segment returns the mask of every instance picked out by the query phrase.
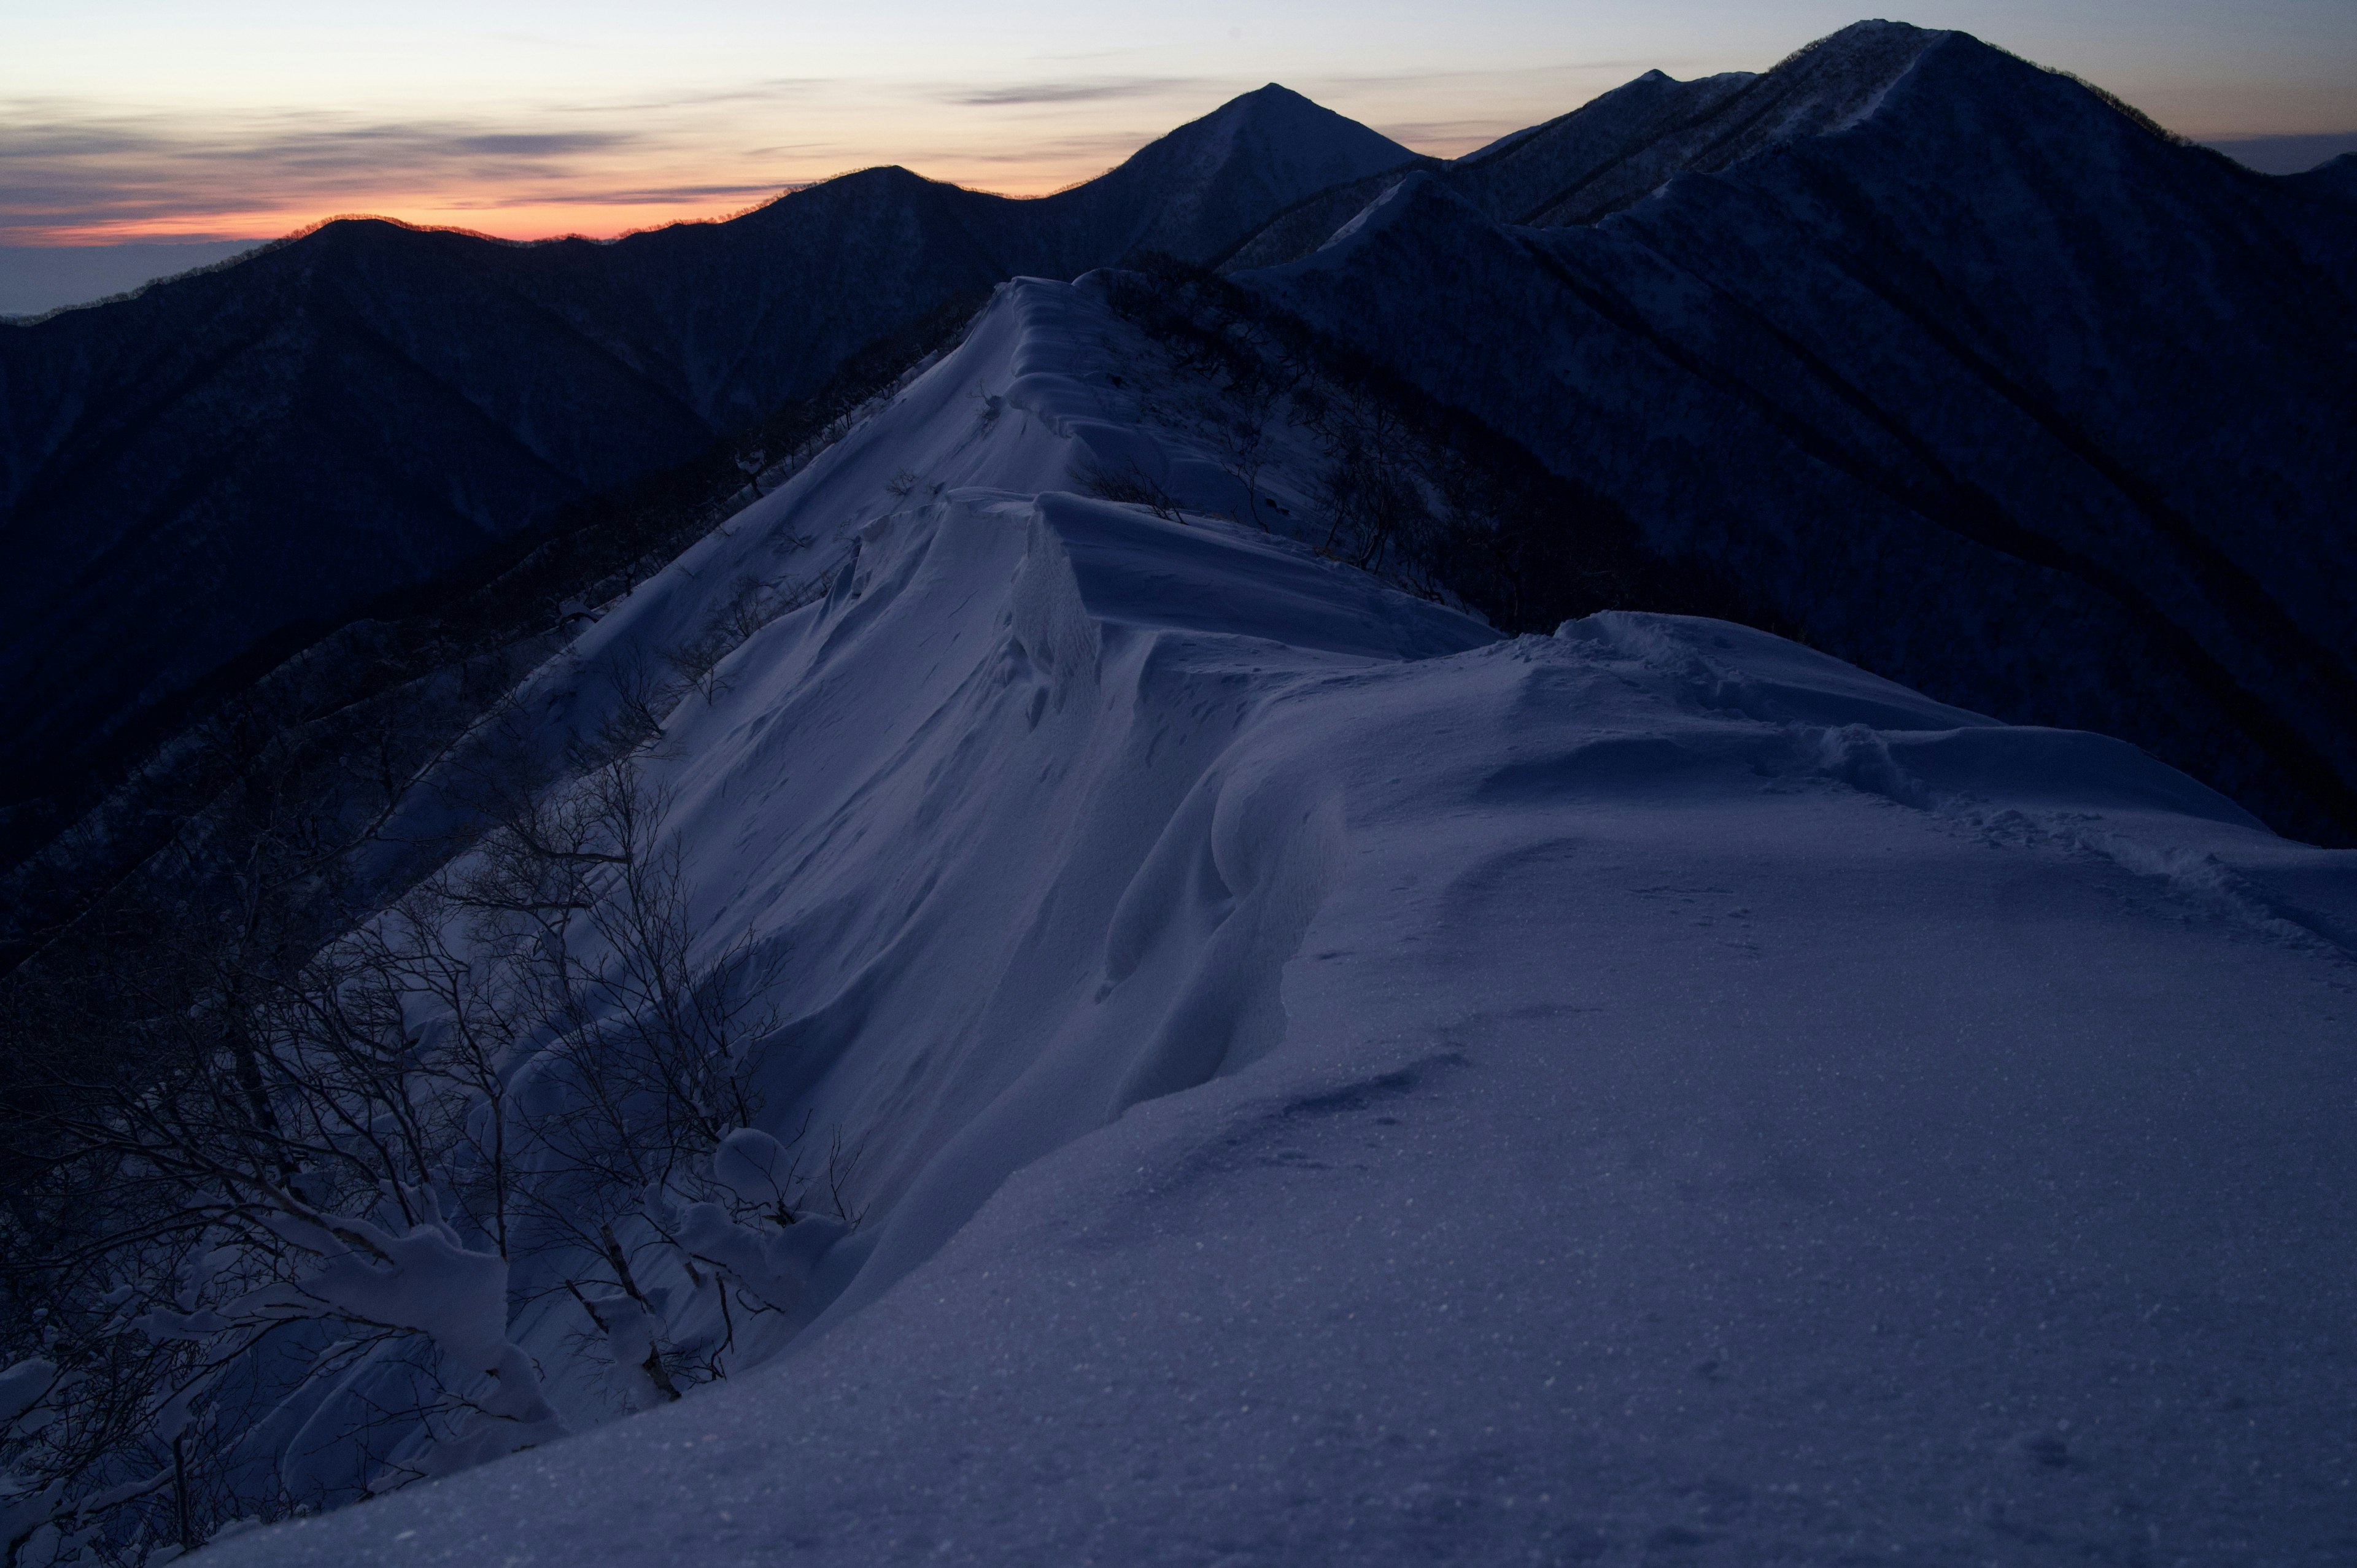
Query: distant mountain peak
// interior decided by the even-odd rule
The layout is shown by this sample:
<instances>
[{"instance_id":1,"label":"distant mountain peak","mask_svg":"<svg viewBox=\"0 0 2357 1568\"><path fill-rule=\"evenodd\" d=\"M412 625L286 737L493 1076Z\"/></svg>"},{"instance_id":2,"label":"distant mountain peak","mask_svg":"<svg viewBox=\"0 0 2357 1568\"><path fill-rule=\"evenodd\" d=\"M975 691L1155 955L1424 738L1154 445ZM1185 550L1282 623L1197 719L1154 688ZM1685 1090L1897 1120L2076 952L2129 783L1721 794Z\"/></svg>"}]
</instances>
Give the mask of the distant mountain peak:
<instances>
[{"instance_id":1,"label":"distant mountain peak","mask_svg":"<svg viewBox=\"0 0 2357 1568\"><path fill-rule=\"evenodd\" d=\"M1351 171L1337 177L1352 177L1405 162L1416 156L1407 148L1281 84L1272 82L1226 102L1207 114L1181 125L1139 152L1140 159L1164 146L1182 146L1218 137L1255 130L1286 137L1289 145L1281 151L1306 164L1324 156L1335 159L1335 168Z\"/></svg>"},{"instance_id":2,"label":"distant mountain peak","mask_svg":"<svg viewBox=\"0 0 2357 1568\"><path fill-rule=\"evenodd\" d=\"M1780 68L1813 56L1834 55L1911 47L1920 48L1950 34L1948 29L1927 29L1912 24L1884 19L1865 19L1849 25L1802 47L1780 64Z\"/></svg>"},{"instance_id":3,"label":"distant mountain peak","mask_svg":"<svg viewBox=\"0 0 2357 1568\"><path fill-rule=\"evenodd\" d=\"M2357 207L2357 153L2344 153L2307 171L2282 177L2289 187L2309 195Z\"/></svg>"},{"instance_id":4,"label":"distant mountain peak","mask_svg":"<svg viewBox=\"0 0 2357 1568\"><path fill-rule=\"evenodd\" d=\"M1632 204L1680 174L1715 171L1790 143L1846 129L1875 112L1890 88L1933 46L1950 35L1889 21L1867 19L1801 48L1764 74L1729 73L1681 82L1656 69L1544 125L1510 136L1467 158L1464 194L1497 220L1549 227L1588 222Z\"/></svg>"},{"instance_id":5,"label":"distant mountain peak","mask_svg":"<svg viewBox=\"0 0 2357 1568\"><path fill-rule=\"evenodd\" d=\"M1418 155L1380 134L1275 82L1236 97L1148 145L1104 177L1056 199L1129 215L1128 251L1155 250L1201 262L1221 253L1255 225L1239 219L1244 209L1278 212L1321 192L1413 163Z\"/></svg>"},{"instance_id":6,"label":"distant mountain peak","mask_svg":"<svg viewBox=\"0 0 2357 1568\"><path fill-rule=\"evenodd\" d=\"M1240 95L1222 106L1223 110L1235 108L1241 105L1268 103L1288 103L1307 106L1325 113L1332 113L1308 97L1277 82L1272 81Z\"/></svg>"},{"instance_id":7,"label":"distant mountain peak","mask_svg":"<svg viewBox=\"0 0 2357 1568\"><path fill-rule=\"evenodd\" d=\"M1880 18L1867 18L1846 26L1825 37L1820 43L1847 38L1879 36L1886 37L1905 35L1925 38L1935 36L1943 29L1927 29L1910 23Z\"/></svg>"}]
</instances>

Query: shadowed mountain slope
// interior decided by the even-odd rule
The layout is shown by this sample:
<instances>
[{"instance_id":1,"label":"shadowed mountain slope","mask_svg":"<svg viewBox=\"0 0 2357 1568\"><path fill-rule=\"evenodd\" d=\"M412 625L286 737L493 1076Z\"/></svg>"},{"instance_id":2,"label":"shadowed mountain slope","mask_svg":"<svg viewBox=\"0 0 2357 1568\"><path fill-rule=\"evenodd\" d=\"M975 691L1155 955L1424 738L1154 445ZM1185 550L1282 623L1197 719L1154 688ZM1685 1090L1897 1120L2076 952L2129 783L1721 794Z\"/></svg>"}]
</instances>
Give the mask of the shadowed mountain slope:
<instances>
[{"instance_id":1,"label":"shadowed mountain slope","mask_svg":"<svg viewBox=\"0 0 2357 1568\"><path fill-rule=\"evenodd\" d=\"M1492 144L1449 166L1446 178L1452 188L1496 220L1533 222L1615 167L1625 166L1644 149L1709 116L1710 111L1761 79L1749 73L1730 73L1681 83L1656 70L1557 119Z\"/></svg>"},{"instance_id":2,"label":"shadowed mountain slope","mask_svg":"<svg viewBox=\"0 0 2357 1568\"><path fill-rule=\"evenodd\" d=\"M1867 113L1937 34L1899 25L1869 21L1810 44L1767 73L1732 72L1683 82L1655 70L1560 117L1508 135L1456 161L1421 160L1450 190L1498 222L1553 227L1591 221L1639 199L1678 174L1722 169L1766 149L1845 127ZM1410 172L1401 167L1329 188L1273 219L1222 261L1223 270L1241 270L1296 260L1316 249L1345 221Z\"/></svg>"},{"instance_id":3,"label":"shadowed mountain slope","mask_svg":"<svg viewBox=\"0 0 2357 1568\"><path fill-rule=\"evenodd\" d=\"M1657 111L1631 120L1620 136L1601 136L1606 117L1595 114L1513 150L1515 156L1499 160L1501 177L1520 166L1554 166L1555 189L1518 211L1501 211L1475 178L1466 193L1497 217L1544 226L1587 222L1636 201L1675 174L1715 171L1793 141L1840 130L1867 114L1938 34L1895 24L1868 22L1855 26L1802 49L1768 73L1753 77L1721 76L1686 84L1669 83Z\"/></svg>"},{"instance_id":4,"label":"shadowed mountain slope","mask_svg":"<svg viewBox=\"0 0 2357 1568\"><path fill-rule=\"evenodd\" d=\"M155 285L132 299L0 329L0 545L13 567L0 591L0 727L14 743L0 806L51 789L79 751L272 633L338 618L377 592L423 581L581 498L678 462L820 383L856 349L998 279L1031 272L1067 276L1148 247L1205 261L1315 189L1396 165L1411 155L1378 134L1272 85L1174 132L1098 180L1039 201L995 198L881 167L826 182L726 223L677 226L610 242L516 244L372 220L337 221L234 266Z\"/></svg>"},{"instance_id":5,"label":"shadowed mountain slope","mask_svg":"<svg viewBox=\"0 0 2357 1568\"><path fill-rule=\"evenodd\" d=\"M2242 800L2286 831L2339 842L2357 834L2357 215L2328 198L2330 170L2292 181L2184 145L2075 81L1961 36L1871 23L1846 30L1724 98L1709 124L1681 134L1689 170L1639 196L1668 164L1580 190L1609 188L1619 209L1600 223L1508 227L1473 199L1483 164L1537 156L1538 137L1445 173L1410 178L1329 244L1298 263L1243 274L1250 284L1624 505L1658 550L1693 555L1750 585L1756 618L1943 699L2019 721L2104 729L2136 741ZM1539 214L1551 222L1601 195L1557 196Z\"/></svg>"}]
</instances>

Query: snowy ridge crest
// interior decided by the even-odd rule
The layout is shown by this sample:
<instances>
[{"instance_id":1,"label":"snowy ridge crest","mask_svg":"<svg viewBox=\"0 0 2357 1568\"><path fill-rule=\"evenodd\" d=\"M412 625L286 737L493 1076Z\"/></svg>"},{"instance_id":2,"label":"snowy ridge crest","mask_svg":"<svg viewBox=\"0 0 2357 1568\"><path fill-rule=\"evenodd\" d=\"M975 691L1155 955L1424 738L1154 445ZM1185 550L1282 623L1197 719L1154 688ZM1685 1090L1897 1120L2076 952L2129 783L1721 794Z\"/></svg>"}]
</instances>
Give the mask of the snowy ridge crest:
<instances>
[{"instance_id":1,"label":"snowy ridge crest","mask_svg":"<svg viewBox=\"0 0 2357 1568\"><path fill-rule=\"evenodd\" d=\"M1514 640L1244 523L1235 480L1152 413L1135 381L1154 360L1086 285L1007 284L961 344L809 467L610 610L530 688L554 732L596 733L631 660L695 635L753 579L828 585L746 634L631 764L671 808L702 963L750 943L779 1019L749 1049L761 1111L712 1163L728 1191L756 1201L797 1127L823 1128L860 1153L841 1225L767 1229L715 1209L671 1217L705 1264L770 1293L729 1382L566 1443L221 1547L222 1563L728 1561L787 1540L811 1561L1163 1561L1222 1552L1379 1562L1440 1542L1473 1557L1631 1555L1693 1509L1690 1472L1837 1499L1860 1466L1878 1467L1876 1537L1930 1556L1975 1536L1981 1496L2133 1450L2171 1530L2204 1530L2202 1442L2144 1444L2141 1412L2192 1394L2179 1326L2222 1321L2230 1255L2279 1178L2330 1194L2347 1131L2322 1096L2272 1098L2261 1072L2319 1073L2344 1050L2345 964L2319 947L2178 899L2124 897L2159 875L2321 910L2357 907L2357 863L2277 841L2222 799L2115 741L1996 725L1769 635L1713 621L1615 612ZM2272 1454L2329 1422L2332 1389L2255 1360L2248 1376L2285 1422L2245 1439ZM1168 487L1163 510L1080 494L1083 467L1123 460ZM1717 1517L1740 1555L1770 1555L1800 1525L1731 1503ZM554 1297L512 1330L545 1363L583 1325ZM1313 477L1283 451L1256 482L1303 511ZM2262 1337L2305 1331L2306 1297L2233 1318ZM2194 1095L2247 1138L2177 1137ZM2267 1495L2302 1530L2329 1509L2287 1484ZM551 1402L584 1425L597 1391L554 1379ZM2088 1344L2124 1345L2152 1370L2127 1383ZM651 1320L612 1329L633 1351L683 1327ZM1577 1434L1578 1466L1517 1477ZM649 1300L690 1300L689 1281L649 1271Z\"/></svg>"}]
</instances>

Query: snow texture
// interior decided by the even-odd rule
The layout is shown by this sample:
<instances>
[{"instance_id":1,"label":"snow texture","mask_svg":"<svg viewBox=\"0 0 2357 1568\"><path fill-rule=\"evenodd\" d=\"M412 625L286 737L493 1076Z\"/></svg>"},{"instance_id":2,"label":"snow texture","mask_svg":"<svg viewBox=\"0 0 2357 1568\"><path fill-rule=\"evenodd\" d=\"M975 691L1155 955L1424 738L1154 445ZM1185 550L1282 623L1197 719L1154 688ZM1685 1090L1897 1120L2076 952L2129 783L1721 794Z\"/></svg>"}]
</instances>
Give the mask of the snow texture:
<instances>
[{"instance_id":1,"label":"snow texture","mask_svg":"<svg viewBox=\"0 0 2357 1568\"><path fill-rule=\"evenodd\" d=\"M674 791L698 914L784 954L777 993L791 1019L760 1049L773 1137L810 1119L859 1142L865 1226L778 1231L796 1252L734 1265L793 1273L797 1337L775 1363L673 1405L344 1511L240 1536L206 1560L237 1564L1766 1563L2346 1563L2357 1550L2350 1159L2357 856L2280 841L2222 797L2115 740L1995 724L1766 634L1711 621L1609 613L1514 640L1259 533L1192 510L1182 524L1070 492L1076 460L1132 458L1183 479L1195 457L1135 417L1108 377L1142 360L1083 283L1006 285L962 347L829 455L602 618L536 693L557 725L593 726L615 661L678 639L803 536L838 553L831 595L758 631L725 665L726 690L677 710L650 769ZM715 1174L757 1200L777 1145L740 1135Z\"/></svg>"}]
</instances>

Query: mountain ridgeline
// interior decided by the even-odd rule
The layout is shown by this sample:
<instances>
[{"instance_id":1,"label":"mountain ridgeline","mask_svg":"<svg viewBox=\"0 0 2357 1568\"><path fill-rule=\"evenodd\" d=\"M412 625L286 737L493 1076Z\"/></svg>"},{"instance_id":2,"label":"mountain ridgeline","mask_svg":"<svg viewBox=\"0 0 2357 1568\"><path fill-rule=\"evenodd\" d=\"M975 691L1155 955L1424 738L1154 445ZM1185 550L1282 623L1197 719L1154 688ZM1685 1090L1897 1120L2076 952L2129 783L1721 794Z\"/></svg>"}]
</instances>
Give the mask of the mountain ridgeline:
<instances>
[{"instance_id":1,"label":"mountain ridgeline","mask_svg":"<svg viewBox=\"0 0 2357 1568\"><path fill-rule=\"evenodd\" d=\"M1946 700L2013 720L2122 735L2235 797L2287 833L2337 843L2357 837L2357 223L2341 164L2279 179L2179 141L2096 90L1960 35L1867 22L1821 42L1763 76L1675 83L1655 74L1448 167L1376 182L1381 196L1329 242L1284 251L1272 232L1246 246L1241 281L1624 507L1660 556L1707 564L1747 587L1745 615Z\"/></svg>"},{"instance_id":2,"label":"mountain ridgeline","mask_svg":"<svg viewBox=\"0 0 2357 1568\"><path fill-rule=\"evenodd\" d=\"M386 588L425 583L589 497L685 460L821 384L856 351L1004 277L1076 274L1157 252L1211 269L1441 405L1463 411L1630 519L1660 570L1742 585L1735 613L1971 709L2125 736L2233 796L2284 832L2357 843L2357 556L2349 527L2357 484L2357 214L2347 158L2299 177L2264 177L2174 138L2104 92L1960 35L1873 21L1845 29L1769 70L1677 81L1658 71L1452 164L1422 156L1276 86L1243 96L1071 191L1019 202L876 168L800 191L738 219L598 242L515 244L369 220L338 221L232 265L0 333L0 535L19 567L0 595L0 717L17 741L0 809L55 818L107 747L151 743L172 698L242 655L316 636Z\"/></svg>"},{"instance_id":3,"label":"mountain ridgeline","mask_svg":"<svg viewBox=\"0 0 2357 1568\"><path fill-rule=\"evenodd\" d=\"M799 191L727 222L680 225L602 244L580 240L520 244L371 220L337 220L238 263L154 285L128 299L0 329L0 542L14 566L0 592L0 726L13 740L0 805L26 811L81 773L91 752L156 704L273 636L307 640L384 591L423 583L585 498L684 461L823 384L856 351L1007 276L1071 275L1149 251L1207 262L1304 196L1410 160L1406 148L1273 85L1163 137L1102 177L1047 199L1019 201L927 180L899 167L871 168Z\"/></svg>"}]
</instances>

